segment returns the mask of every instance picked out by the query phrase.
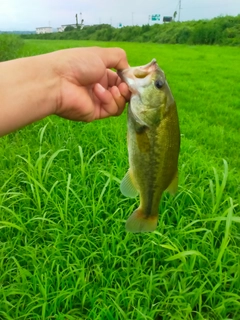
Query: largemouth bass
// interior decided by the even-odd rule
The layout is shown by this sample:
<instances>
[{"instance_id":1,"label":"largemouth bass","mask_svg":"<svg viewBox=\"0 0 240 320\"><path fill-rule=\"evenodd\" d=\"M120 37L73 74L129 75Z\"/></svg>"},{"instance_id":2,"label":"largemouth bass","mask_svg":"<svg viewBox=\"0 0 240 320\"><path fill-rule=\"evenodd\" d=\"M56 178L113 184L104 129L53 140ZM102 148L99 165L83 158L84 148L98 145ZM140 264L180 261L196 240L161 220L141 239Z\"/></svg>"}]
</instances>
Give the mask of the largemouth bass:
<instances>
[{"instance_id":1,"label":"largemouth bass","mask_svg":"<svg viewBox=\"0 0 240 320\"><path fill-rule=\"evenodd\" d=\"M122 181L120 187L121 192L128 197L135 197L140 193L140 206L132 214L128 219L126 223L126 230L130 232L150 232L155 230L157 226L160 200L163 192L167 190L172 194L176 193L178 185L178 158L180 146L180 134L177 110L176 105L164 73L159 67L154 58L150 63L144 66L129 68L118 72L119 76L126 82L132 94L128 108L128 139L129 169Z\"/></svg>"}]
</instances>

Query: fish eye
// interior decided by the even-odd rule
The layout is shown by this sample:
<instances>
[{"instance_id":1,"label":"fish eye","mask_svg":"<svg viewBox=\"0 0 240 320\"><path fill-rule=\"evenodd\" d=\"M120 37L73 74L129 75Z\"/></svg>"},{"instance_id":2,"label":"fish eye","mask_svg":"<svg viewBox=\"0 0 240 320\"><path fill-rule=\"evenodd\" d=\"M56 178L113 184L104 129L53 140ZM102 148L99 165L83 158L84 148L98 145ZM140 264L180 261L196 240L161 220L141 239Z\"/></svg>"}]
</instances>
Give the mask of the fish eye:
<instances>
[{"instance_id":1,"label":"fish eye","mask_svg":"<svg viewBox=\"0 0 240 320\"><path fill-rule=\"evenodd\" d=\"M154 84L155 84L155 87L159 89L162 88L163 84L164 86L164 82L162 82L162 81L158 79L159 80L156 80Z\"/></svg>"}]
</instances>

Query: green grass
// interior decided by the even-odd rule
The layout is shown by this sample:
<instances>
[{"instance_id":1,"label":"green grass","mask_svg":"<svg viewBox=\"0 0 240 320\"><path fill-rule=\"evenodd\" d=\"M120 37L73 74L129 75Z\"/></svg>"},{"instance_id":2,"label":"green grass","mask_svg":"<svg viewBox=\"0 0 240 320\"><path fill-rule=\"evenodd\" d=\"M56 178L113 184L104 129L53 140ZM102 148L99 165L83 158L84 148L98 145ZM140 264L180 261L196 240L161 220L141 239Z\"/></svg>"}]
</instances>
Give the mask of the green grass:
<instances>
[{"instance_id":1,"label":"green grass","mask_svg":"<svg viewBox=\"0 0 240 320\"><path fill-rule=\"evenodd\" d=\"M155 57L165 71L178 106L182 138L179 166L180 178L179 192L174 198L164 194L160 207L160 217L157 231L149 234L130 234L125 232L124 222L138 204L138 200L124 198L119 191L119 183L128 168L126 141L126 112L120 117L86 124L71 122L55 117L48 118L2 138L0 144L0 319L131 319L136 320L189 319L240 319L240 216L239 212L240 194L239 156L240 136L240 114L239 49L225 47L187 46L118 43L96 43L101 46L120 46L126 50L131 65L145 64ZM20 56L38 54L66 47L97 45L93 42L63 41L27 41Z\"/></svg>"},{"instance_id":2,"label":"green grass","mask_svg":"<svg viewBox=\"0 0 240 320\"><path fill-rule=\"evenodd\" d=\"M20 50L24 44L24 41L19 36L12 34L0 34L0 62L3 61L10 60L18 57Z\"/></svg>"}]
</instances>

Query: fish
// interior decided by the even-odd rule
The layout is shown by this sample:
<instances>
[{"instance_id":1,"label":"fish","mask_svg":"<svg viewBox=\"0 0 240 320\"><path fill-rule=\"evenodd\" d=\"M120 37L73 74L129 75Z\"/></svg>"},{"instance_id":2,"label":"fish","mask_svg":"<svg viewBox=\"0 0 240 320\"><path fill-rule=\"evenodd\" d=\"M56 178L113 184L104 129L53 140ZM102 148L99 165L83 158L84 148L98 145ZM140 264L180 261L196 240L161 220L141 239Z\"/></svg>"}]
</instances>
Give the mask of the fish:
<instances>
[{"instance_id":1,"label":"fish","mask_svg":"<svg viewBox=\"0 0 240 320\"><path fill-rule=\"evenodd\" d=\"M126 230L133 233L144 232L153 232L157 227L159 212L159 206L163 192L166 191L173 195L177 192L178 184L178 162L180 147L180 130L176 103L166 79L165 73L158 65L155 58L151 62L143 66L135 67L131 67L118 71L119 77L128 85L131 95L127 113L127 142L128 148L129 168L120 185L120 189L123 195L127 197L134 198L140 194L140 205L131 215L126 222Z\"/></svg>"}]
</instances>

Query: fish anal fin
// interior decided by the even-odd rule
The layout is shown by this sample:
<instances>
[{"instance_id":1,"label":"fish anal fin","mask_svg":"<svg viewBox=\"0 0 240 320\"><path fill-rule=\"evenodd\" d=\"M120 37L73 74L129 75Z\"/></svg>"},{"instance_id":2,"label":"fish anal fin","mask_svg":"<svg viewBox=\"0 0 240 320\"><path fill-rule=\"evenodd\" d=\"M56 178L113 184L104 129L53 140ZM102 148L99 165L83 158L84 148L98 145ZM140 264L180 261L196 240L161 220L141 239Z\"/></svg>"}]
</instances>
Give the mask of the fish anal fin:
<instances>
[{"instance_id":1,"label":"fish anal fin","mask_svg":"<svg viewBox=\"0 0 240 320\"><path fill-rule=\"evenodd\" d=\"M158 218L158 214L154 215L146 216L143 212L141 208L137 208L128 219L126 222L126 230L129 232L135 233L146 232L153 232L157 227Z\"/></svg>"},{"instance_id":2,"label":"fish anal fin","mask_svg":"<svg viewBox=\"0 0 240 320\"><path fill-rule=\"evenodd\" d=\"M170 184L167 188L166 191L168 191L171 195L175 195L177 193L178 185L178 170L177 170Z\"/></svg>"},{"instance_id":3,"label":"fish anal fin","mask_svg":"<svg viewBox=\"0 0 240 320\"><path fill-rule=\"evenodd\" d=\"M133 176L131 170L132 169L129 169L124 177L121 182L120 186L120 190L124 196L132 198L134 198L138 195L138 191L135 185Z\"/></svg>"}]
</instances>

